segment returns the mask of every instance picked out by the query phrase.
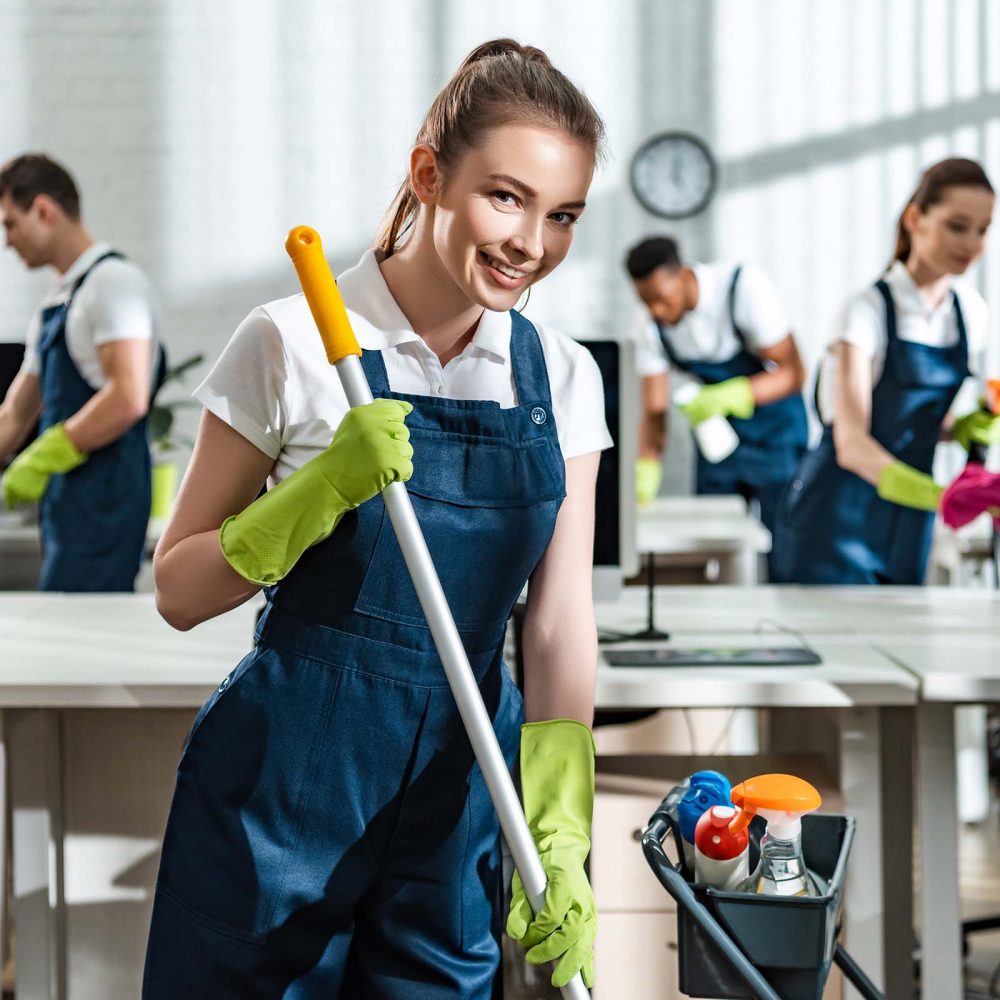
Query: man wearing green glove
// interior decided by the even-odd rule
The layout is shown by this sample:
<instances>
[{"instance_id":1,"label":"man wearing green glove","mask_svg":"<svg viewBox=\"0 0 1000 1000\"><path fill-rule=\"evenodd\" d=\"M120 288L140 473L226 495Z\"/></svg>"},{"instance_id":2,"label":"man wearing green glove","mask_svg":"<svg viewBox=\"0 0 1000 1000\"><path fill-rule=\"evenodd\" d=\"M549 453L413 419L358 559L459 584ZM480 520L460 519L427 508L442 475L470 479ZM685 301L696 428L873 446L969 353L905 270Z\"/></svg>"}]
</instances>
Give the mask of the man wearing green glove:
<instances>
[{"instance_id":1,"label":"man wearing green glove","mask_svg":"<svg viewBox=\"0 0 1000 1000\"><path fill-rule=\"evenodd\" d=\"M23 365L0 406L0 463L21 447L39 417L43 433L12 460L3 476L0 492L7 508L39 501L43 552L40 589L62 591L132 591L144 549L150 499L150 466L145 417L153 388L162 371L162 355L156 343L155 320L148 283L140 271L105 244L95 244L81 218L79 193L66 169L44 156L31 154L13 160L0 169L0 212L9 244L31 269L52 266L57 276L29 327Z\"/></svg>"},{"instance_id":2,"label":"man wearing green glove","mask_svg":"<svg viewBox=\"0 0 1000 1000\"><path fill-rule=\"evenodd\" d=\"M771 282L760 268L723 263L684 265L675 240L658 236L640 242L629 251L625 265L644 308L636 330L638 370L642 378L643 418L640 429L637 493L640 502L650 500L658 491L666 440L665 425L668 400L668 371L695 379L701 388L693 400L679 407L693 426L715 415L729 419L740 440L735 452L716 464L698 454L695 491L700 494L738 494L759 501L762 522L774 533L779 502L807 444L807 422L801 394L805 371Z\"/></svg>"}]
</instances>

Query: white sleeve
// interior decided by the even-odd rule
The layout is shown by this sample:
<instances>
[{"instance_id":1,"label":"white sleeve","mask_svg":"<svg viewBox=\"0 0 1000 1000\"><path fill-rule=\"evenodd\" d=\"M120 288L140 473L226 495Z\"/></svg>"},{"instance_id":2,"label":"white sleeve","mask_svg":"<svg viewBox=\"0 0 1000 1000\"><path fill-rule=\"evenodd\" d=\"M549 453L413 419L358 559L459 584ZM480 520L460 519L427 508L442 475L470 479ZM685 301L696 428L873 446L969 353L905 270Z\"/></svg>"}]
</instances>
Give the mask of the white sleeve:
<instances>
[{"instance_id":1,"label":"white sleeve","mask_svg":"<svg viewBox=\"0 0 1000 1000\"><path fill-rule=\"evenodd\" d=\"M648 377L658 375L668 371L670 366L655 323L644 309L641 314L637 315L631 332L631 338L635 346L635 356L636 370L639 377Z\"/></svg>"},{"instance_id":2,"label":"white sleeve","mask_svg":"<svg viewBox=\"0 0 1000 1000\"><path fill-rule=\"evenodd\" d=\"M757 351L769 349L784 340L791 332L789 324L772 281L760 267L753 265L746 265L742 267L736 288L734 307L734 316L738 327L747 337L749 347Z\"/></svg>"},{"instance_id":3,"label":"white sleeve","mask_svg":"<svg viewBox=\"0 0 1000 1000\"><path fill-rule=\"evenodd\" d=\"M605 421L603 382L598 364L588 350L568 336L551 330L539 329L548 371L553 410L556 421L560 449L565 460L611 447L613 442Z\"/></svg>"},{"instance_id":4,"label":"white sleeve","mask_svg":"<svg viewBox=\"0 0 1000 1000\"><path fill-rule=\"evenodd\" d=\"M153 339L155 335L155 313L150 286L142 272L130 261L110 260L95 268L80 290L80 297L84 298L86 314L95 346L119 340L132 339Z\"/></svg>"},{"instance_id":5,"label":"white sleeve","mask_svg":"<svg viewBox=\"0 0 1000 1000\"><path fill-rule=\"evenodd\" d=\"M864 356L876 362L879 372L884 361L887 343L887 336L885 326L885 310L881 298L876 302L871 296L879 293L867 290L850 299L844 306L835 329L832 343L844 342L857 347Z\"/></svg>"},{"instance_id":6,"label":"white sleeve","mask_svg":"<svg viewBox=\"0 0 1000 1000\"><path fill-rule=\"evenodd\" d=\"M25 352L20 370L22 374L38 376L41 372L40 360L37 349L41 330L41 310L36 310L30 320L25 343Z\"/></svg>"},{"instance_id":7,"label":"white sleeve","mask_svg":"<svg viewBox=\"0 0 1000 1000\"><path fill-rule=\"evenodd\" d=\"M283 346L281 332L263 309L255 309L239 326L205 380L194 391L192 395L217 417L226 423L272 459L276 460L281 450L286 422L289 367Z\"/></svg>"}]
</instances>

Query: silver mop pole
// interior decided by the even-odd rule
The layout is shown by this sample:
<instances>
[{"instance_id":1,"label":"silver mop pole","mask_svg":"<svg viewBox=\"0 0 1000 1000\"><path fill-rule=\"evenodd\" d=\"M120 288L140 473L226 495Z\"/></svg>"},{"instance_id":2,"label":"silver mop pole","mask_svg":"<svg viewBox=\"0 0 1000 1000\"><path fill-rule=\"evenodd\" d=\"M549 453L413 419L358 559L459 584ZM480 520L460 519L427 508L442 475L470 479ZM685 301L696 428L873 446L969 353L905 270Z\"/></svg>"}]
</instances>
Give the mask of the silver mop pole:
<instances>
[{"instance_id":1,"label":"silver mop pole","mask_svg":"<svg viewBox=\"0 0 1000 1000\"><path fill-rule=\"evenodd\" d=\"M544 903L546 878L519 801L431 557L404 484L394 481L384 490L382 496L468 736L531 907L536 914ZM324 255L318 232L302 225L291 230L285 244L299 277L308 303L326 347L328 360L335 366L351 407L371 403L373 398L360 361L361 350L352 331L340 294ZM560 992L568 1000L587 1000L590 995L579 972Z\"/></svg>"}]
</instances>

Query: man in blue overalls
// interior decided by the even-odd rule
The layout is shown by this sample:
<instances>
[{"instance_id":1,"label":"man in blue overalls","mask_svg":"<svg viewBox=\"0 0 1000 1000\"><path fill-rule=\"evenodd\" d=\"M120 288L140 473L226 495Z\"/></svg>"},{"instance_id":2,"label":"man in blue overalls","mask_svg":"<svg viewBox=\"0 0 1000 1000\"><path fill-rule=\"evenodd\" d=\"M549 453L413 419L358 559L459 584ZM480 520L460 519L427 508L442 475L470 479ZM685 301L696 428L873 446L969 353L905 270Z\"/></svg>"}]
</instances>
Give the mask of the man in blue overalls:
<instances>
[{"instance_id":1,"label":"man in blue overalls","mask_svg":"<svg viewBox=\"0 0 1000 1000\"><path fill-rule=\"evenodd\" d=\"M805 370L772 284L760 268L729 263L683 265L676 242L667 236L644 240L629 251L625 265L644 308L637 340L637 367L642 380L643 416L640 426L637 498L650 501L659 490L666 439L669 370L696 380L701 388L694 400L680 407L694 426L715 415L728 418L740 441L732 455L714 464L698 454L696 474L697 494L737 494L759 503L762 522L774 534L780 501L807 445L807 418L801 394Z\"/></svg>"},{"instance_id":2,"label":"man in blue overalls","mask_svg":"<svg viewBox=\"0 0 1000 1000\"><path fill-rule=\"evenodd\" d=\"M48 591L131 592L142 559L150 502L150 462L145 423L153 383L162 372L163 357L156 340L154 311L148 283L139 269L105 244L94 242L81 218L79 193L67 170L41 154L17 157L0 169L0 211L7 241L30 269L52 266L58 275L29 327L24 363L0 407L0 461L17 450L40 418L40 435L12 461L2 479L2 496L6 507L40 501L43 562L39 588Z\"/></svg>"}]
</instances>

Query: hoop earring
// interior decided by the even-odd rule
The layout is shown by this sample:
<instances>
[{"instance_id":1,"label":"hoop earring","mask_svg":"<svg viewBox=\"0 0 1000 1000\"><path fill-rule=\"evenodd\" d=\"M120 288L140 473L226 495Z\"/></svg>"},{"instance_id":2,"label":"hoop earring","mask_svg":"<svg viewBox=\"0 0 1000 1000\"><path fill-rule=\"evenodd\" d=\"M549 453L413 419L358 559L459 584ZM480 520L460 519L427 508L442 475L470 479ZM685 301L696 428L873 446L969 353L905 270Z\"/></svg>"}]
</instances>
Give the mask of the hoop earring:
<instances>
[{"instance_id":1,"label":"hoop earring","mask_svg":"<svg viewBox=\"0 0 1000 1000\"><path fill-rule=\"evenodd\" d=\"M514 306L514 310L521 314L522 314L530 302L531 290L531 286L526 290L523 307L519 303Z\"/></svg>"}]
</instances>

